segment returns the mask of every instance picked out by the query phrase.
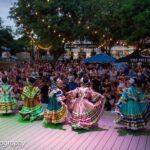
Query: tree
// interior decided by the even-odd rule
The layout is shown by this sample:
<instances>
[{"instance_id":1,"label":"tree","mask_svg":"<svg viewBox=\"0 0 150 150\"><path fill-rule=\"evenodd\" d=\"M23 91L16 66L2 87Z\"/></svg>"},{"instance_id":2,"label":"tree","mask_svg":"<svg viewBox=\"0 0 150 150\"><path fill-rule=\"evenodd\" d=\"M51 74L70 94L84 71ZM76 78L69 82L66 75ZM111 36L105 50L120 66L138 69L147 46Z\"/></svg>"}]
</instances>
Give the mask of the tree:
<instances>
[{"instance_id":1,"label":"tree","mask_svg":"<svg viewBox=\"0 0 150 150\"><path fill-rule=\"evenodd\" d=\"M0 53L5 50L7 49L11 49L11 42L13 42L13 38L11 29L10 28L6 28L3 26L1 18L0 19Z\"/></svg>"},{"instance_id":2,"label":"tree","mask_svg":"<svg viewBox=\"0 0 150 150\"><path fill-rule=\"evenodd\" d=\"M32 44L30 39L26 36L23 36L17 39L14 39L12 43L11 44L11 52L12 54L16 54L16 53L25 51L26 52L31 52L32 50Z\"/></svg>"},{"instance_id":3,"label":"tree","mask_svg":"<svg viewBox=\"0 0 150 150\"><path fill-rule=\"evenodd\" d=\"M149 35L149 4L149 0L91 0L44 0L19 0L10 11L11 17L15 20L17 25L21 30L25 34L33 40L35 45L40 49L49 50L53 52L59 53L63 52L64 43L71 43L76 39L82 40L86 39L94 42L99 45L105 52L110 53L110 48L119 40L124 40L128 42L138 42L142 39ZM146 18L147 21L143 22Z\"/></svg>"},{"instance_id":4,"label":"tree","mask_svg":"<svg viewBox=\"0 0 150 150\"><path fill-rule=\"evenodd\" d=\"M129 43L135 44L136 45L136 49L139 50L141 47L141 49L145 48L143 46L144 43L143 42L146 37L149 37L150 33L150 1L148 0L123 0L123 4L119 10L119 22L121 26L121 32L122 38L126 40Z\"/></svg>"}]
</instances>

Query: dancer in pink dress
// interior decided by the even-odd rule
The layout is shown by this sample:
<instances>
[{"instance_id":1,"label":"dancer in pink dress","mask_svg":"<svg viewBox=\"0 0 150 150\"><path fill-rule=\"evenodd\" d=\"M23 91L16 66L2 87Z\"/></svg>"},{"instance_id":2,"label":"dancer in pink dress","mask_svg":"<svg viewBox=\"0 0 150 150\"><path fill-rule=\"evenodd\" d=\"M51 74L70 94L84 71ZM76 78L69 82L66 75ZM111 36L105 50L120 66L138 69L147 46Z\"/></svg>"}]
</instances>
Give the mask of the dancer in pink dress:
<instances>
[{"instance_id":1,"label":"dancer in pink dress","mask_svg":"<svg viewBox=\"0 0 150 150\"><path fill-rule=\"evenodd\" d=\"M67 93L67 102L68 108L70 112L70 122L73 128L75 129L79 128L88 129L92 127L97 126L97 122L98 122L103 113L105 101L104 96L94 91L89 87L87 85L89 84L89 80L85 78L82 78L81 81L81 87L79 87L74 90Z\"/></svg>"}]
</instances>

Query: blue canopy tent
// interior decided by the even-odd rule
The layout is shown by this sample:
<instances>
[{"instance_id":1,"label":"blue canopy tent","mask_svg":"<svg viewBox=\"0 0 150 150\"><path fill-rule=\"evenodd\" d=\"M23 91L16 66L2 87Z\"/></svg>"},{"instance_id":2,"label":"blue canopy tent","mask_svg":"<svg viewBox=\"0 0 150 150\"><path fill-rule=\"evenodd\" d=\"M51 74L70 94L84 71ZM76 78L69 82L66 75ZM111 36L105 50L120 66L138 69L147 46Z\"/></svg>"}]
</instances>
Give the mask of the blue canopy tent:
<instances>
[{"instance_id":1,"label":"blue canopy tent","mask_svg":"<svg viewBox=\"0 0 150 150\"><path fill-rule=\"evenodd\" d=\"M117 60L115 58L109 55L105 54L98 54L89 58L84 59L80 62L85 63L113 63Z\"/></svg>"}]
</instances>

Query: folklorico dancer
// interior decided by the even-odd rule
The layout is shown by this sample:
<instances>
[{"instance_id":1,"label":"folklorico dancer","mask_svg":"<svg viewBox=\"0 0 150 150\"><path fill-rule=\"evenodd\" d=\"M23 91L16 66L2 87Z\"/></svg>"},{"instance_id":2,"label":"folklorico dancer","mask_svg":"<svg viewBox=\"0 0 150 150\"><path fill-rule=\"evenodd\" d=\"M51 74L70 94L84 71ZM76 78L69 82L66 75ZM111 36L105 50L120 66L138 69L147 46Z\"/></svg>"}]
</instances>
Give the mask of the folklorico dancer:
<instances>
[{"instance_id":1,"label":"folklorico dancer","mask_svg":"<svg viewBox=\"0 0 150 150\"><path fill-rule=\"evenodd\" d=\"M28 85L23 88L23 92L21 96L23 101L24 101L24 104L20 112L19 112L21 116L22 116L25 121L26 119L32 121L36 119L42 119L43 115L43 109L41 105L41 98L39 88L36 86L34 84L36 80L32 77L28 79Z\"/></svg>"},{"instance_id":2,"label":"folklorico dancer","mask_svg":"<svg viewBox=\"0 0 150 150\"><path fill-rule=\"evenodd\" d=\"M68 112L67 107L63 101L65 100L65 96L63 94L62 90L61 90L63 83L61 80L62 79L57 79L56 84L57 85L53 84L52 84L49 90L49 99L48 106L45 112L44 113L44 122L49 124L53 124L62 123L66 121L67 113Z\"/></svg>"},{"instance_id":3,"label":"folklorico dancer","mask_svg":"<svg viewBox=\"0 0 150 150\"><path fill-rule=\"evenodd\" d=\"M7 84L8 79L5 77L3 78L2 79L2 84L0 86L0 114L9 114L14 112L16 108L16 101L15 96L13 92L13 87Z\"/></svg>"},{"instance_id":4,"label":"folklorico dancer","mask_svg":"<svg viewBox=\"0 0 150 150\"><path fill-rule=\"evenodd\" d=\"M131 78L129 81L129 87L124 89L118 103L117 104L115 110L115 114L116 112L119 116L115 121L115 123L122 127L129 128L127 129L137 130L143 128L144 128L148 120L150 112L148 108L149 108L149 104L147 100L143 94L135 88L134 84L135 80Z\"/></svg>"},{"instance_id":5,"label":"folklorico dancer","mask_svg":"<svg viewBox=\"0 0 150 150\"><path fill-rule=\"evenodd\" d=\"M70 114L70 122L74 130L75 129L79 128L88 129L92 127L98 126L98 124L97 124L99 120L102 115L103 114L105 101L104 96L94 91L90 88L88 87L89 81L87 78L82 78L81 81L81 87L78 87L74 90L67 93L67 101L68 107Z\"/></svg>"}]
</instances>

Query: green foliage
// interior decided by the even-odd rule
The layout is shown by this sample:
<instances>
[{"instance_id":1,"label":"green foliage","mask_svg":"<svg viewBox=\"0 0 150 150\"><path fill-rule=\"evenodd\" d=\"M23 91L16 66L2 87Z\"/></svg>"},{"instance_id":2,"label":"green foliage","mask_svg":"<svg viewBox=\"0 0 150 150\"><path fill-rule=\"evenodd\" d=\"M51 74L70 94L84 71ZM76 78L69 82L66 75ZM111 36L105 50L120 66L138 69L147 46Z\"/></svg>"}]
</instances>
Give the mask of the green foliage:
<instances>
[{"instance_id":1,"label":"green foliage","mask_svg":"<svg viewBox=\"0 0 150 150\"><path fill-rule=\"evenodd\" d=\"M124 0L122 5L119 11L119 18L121 26L121 30L123 38L129 41L129 42L138 41L150 35L150 28L149 30L150 24L150 1L148 0Z\"/></svg>"},{"instance_id":2,"label":"green foliage","mask_svg":"<svg viewBox=\"0 0 150 150\"><path fill-rule=\"evenodd\" d=\"M53 52L63 49L62 41L67 42L71 42L78 39L83 40L85 39L90 40L98 44L100 44L103 49L110 49L114 44L117 40L124 40L129 42L136 42L148 36L150 32L149 28L150 24L150 0L48 0L19 0L10 11L11 17L15 20L18 27L22 30L21 32L35 39L35 44L40 45L47 47L51 46Z\"/></svg>"},{"instance_id":3,"label":"green foliage","mask_svg":"<svg viewBox=\"0 0 150 150\"><path fill-rule=\"evenodd\" d=\"M19 53L17 52L27 51L31 51L32 49L32 45L30 40L27 36L23 36L18 39L14 39L12 43L11 44L11 53L14 54Z\"/></svg>"},{"instance_id":4,"label":"green foliage","mask_svg":"<svg viewBox=\"0 0 150 150\"><path fill-rule=\"evenodd\" d=\"M2 24L1 18L0 20L0 53L6 49L3 48L10 49L11 49L11 43L13 42L13 38L11 29L3 27Z\"/></svg>"}]
</instances>

